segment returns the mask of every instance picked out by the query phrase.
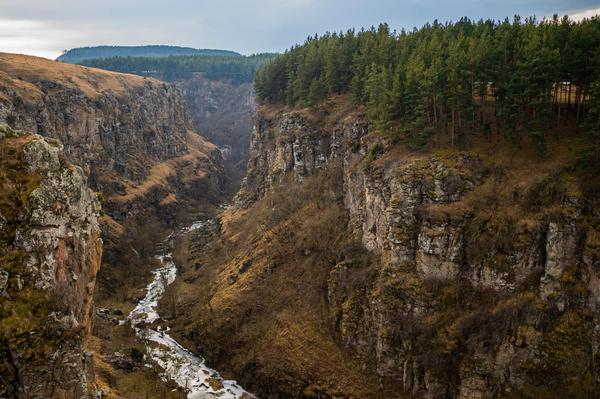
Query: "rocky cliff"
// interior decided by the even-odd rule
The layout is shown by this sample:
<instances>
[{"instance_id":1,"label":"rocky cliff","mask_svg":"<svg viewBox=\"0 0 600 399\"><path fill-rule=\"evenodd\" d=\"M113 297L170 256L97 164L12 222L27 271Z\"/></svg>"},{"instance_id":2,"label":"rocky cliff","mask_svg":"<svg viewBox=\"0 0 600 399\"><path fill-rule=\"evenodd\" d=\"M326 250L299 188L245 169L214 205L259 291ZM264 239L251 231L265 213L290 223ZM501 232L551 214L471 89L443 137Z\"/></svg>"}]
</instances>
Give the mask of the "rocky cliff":
<instances>
[{"instance_id":1,"label":"rocky cliff","mask_svg":"<svg viewBox=\"0 0 600 399\"><path fill-rule=\"evenodd\" d=\"M416 152L385 140L369 128L368 121L350 106L332 102L310 110L259 109L253 136L248 175L235 201L240 208L223 215L219 243L213 251L229 254L230 263L211 276L189 271L190 281L199 275L212 280L209 308L226 308L240 342L253 347L259 343L250 338L248 325L273 322L286 331L281 306L298 315L295 323L303 324L303 306L310 302L331 329L331 339L360 358L363 365L346 364L347 375L357 370L372 370L380 377L380 389L399 389L392 397L405 395L430 398L541 397L591 397L599 394L598 343L599 198L597 179L576 170L576 141L565 137L544 160L525 149L517 150L498 137L483 140L468 150L442 149ZM312 377L306 358L289 356L286 374L299 388L278 393L296 397L361 397L360 389L347 383L344 388L327 385L326 376ZM258 363L262 376L276 382L280 375L266 360L270 347L245 360ZM238 320L231 308L250 298L262 303L259 313L250 312ZM245 369L223 360L234 351L214 343L215 360L243 375ZM211 322L227 328L209 315L194 324L203 328L202 342L212 344ZM287 301L287 283L276 276L281 270L303 290L293 301ZM308 326L286 330L289 340L296 341L308 337ZM337 202L345 216L331 221L328 215ZM327 339L309 340L312 349L329 345ZM195 328L189 326L180 333L193 341ZM309 265L301 272L295 269L296 256ZM386 397L379 391L365 383L362 388L370 389L372 397ZM354 237L362 249L339 244ZM211 264L210 254L200 256L201 265ZM311 286L322 287L324 293L311 293ZM316 192L326 196L314 204ZM268 306L271 300L279 304L279 309ZM333 366L324 373L339 374ZM311 212L311 206L320 206L321 211ZM275 346L277 334L269 336ZM323 296L317 303L311 295ZM310 232L311 224L321 226Z\"/></svg>"},{"instance_id":2,"label":"rocky cliff","mask_svg":"<svg viewBox=\"0 0 600 399\"><path fill-rule=\"evenodd\" d=\"M104 194L105 205L108 215L122 223L126 216L148 210L158 213L163 222L172 222L184 203L192 207L213 202L221 195L222 173L222 160L219 150L192 130L184 98L176 87L153 79L92 69L34 57L0 53L0 121L4 121L10 126L61 140L68 158L83 167L90 177L90 186Z\"/></svg>"},{"instance_id":3,"label":"rocky cliff","mask_svg":"<svg viewBox=\"0 0 600 399\"><path fill-rule=\"evenodd\" d=\"M102 247L98 220L100 207L96 194L88 188L86 176L82 169L69 163L66 159L63 146L59 141L12 131L8 127L0 125L0 390L0 397L33 398L86 398L94 396L94 377L91 355L86 350L93 319L93 296L96 274L100 266Z\"/></svg>"},{"instance_id":4,"label":"rocky cliff","mask_svg":"<svg viewBox=\"0 0 600 399\"><path fill-rule=\"evenodd\" d=\"M74 222L45 213L46 207L55 212L80 212L76 202L61 194L60 190L79 189L80 180L97 192L103 208L100 226L104 243L103 267L99 274L95 292L95 302L107 307L122 305L124 310L139 299L139 291L150 279L157 242L163 240L168 228L197 213L211 212L223 196L224 173L221 154L217 147L192 130L184 98L176 86L153 79L98 70L22 55L0 54L0 120L14 128L39 134L52 143L61 141L61 165L69 161L82 166L76 176L55 181L58 199L46 188L45 197L32 199L45 211L33 214L33 218L41 218L39 230L17 235L15 243L36 255L41 269L48 272L37 276L42 292L20 291L19 302L8 302L7 313L18 315L19 319L4 319L12 325L22 323L24 329L9 333L18 338L4 345L15 349L3 350L3 372L10 398L18 388L20 397L83 397L92 393L86 387L95 380L88 371L91 357L87 354L84 365L79 355L86 345L95 271L86 263L85 239L69 230L78 228ZM172 397L179 394L167 394L157 374L141 373L135 377L124 373L116 378L105 361L125 345L134 346L135 338L120 336L126 327L104 326L101 321L96 326L88 350L94 353L98 370L96 381L106 393L123 392L120 378L162 388L157 394ZM10 287L24 285L21 262L16 264ZM37 372L44 384L38 387L30 382ZM35 314L35 326L27 324L27 312ZM68 305L54 304L55 291ZM16 195L10 201L25 201L28 193ZM98 248L93 262L101 262ZM48 329L49 338L41 333L45 325ZM46 322L48 312L57 317ZM19 176L25 185L29 188L29 180ZM56 283L50 278L57 269ZM57 339L61 333L66 341Z\"/></svg>"}]
</instances>

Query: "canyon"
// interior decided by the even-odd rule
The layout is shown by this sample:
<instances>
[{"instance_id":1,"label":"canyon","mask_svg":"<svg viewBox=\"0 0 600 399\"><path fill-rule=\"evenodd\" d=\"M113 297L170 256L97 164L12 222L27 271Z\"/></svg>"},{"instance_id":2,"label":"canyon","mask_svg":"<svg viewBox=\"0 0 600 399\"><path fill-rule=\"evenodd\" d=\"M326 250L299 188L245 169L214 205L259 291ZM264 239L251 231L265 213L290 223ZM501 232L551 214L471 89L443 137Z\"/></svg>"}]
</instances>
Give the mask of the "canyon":
<instances>
[{"instance_id":1,"label":"canyon","mask_svg":"<svg viewBox=\"0 0 600 399\"><path fill-rule=\"evenodd\" d=\"M251 397L250 392L262 398L445 398L600 397L599 342L600 180L577 166L581 143L574 129L559 137L549 137L548 153L542 158L527 143L518 149L498 131L479 136L466 146L439 144L419 149L385 136L349 94L337 94L309 107L255 101L251 84L233 85L200 77L171 82L0 52L0 244L0 397L35 398L116 398Z\"/></svg>"}]
</instances>

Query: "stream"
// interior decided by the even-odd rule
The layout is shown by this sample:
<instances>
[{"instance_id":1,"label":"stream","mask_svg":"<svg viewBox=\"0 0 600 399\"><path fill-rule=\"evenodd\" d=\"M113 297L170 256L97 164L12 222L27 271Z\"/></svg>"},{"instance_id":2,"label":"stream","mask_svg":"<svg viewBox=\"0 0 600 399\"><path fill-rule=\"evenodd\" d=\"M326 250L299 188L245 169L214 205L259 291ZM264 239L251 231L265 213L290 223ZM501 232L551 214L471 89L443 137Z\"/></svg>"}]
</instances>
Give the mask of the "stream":
<instances>
[{"instance_id":1,"label":"stream","mask_svg":"<svg viewBox=\"0 0 600 399\"><path fill-rule=\"evenodd\" d=\"M128 317L136 334L145 343L147 358L155 363L162 369L161 378L174 382L186 392L188 399L224 398L222 399L254 398L254 396L245 391L236 381L223 379L218 372L208 367L205 363L205 359L187 350L168 334L169 330L152 324L161 318L157 311L158 303L168 285L174 282L177 274L177 267L172 258L170 251L176 238L180 235L203 227L208 221L198 221L174 234L170 235L164 243L161 250L161 254L156 257L160 263L160 267L153 271L154 278L147 287L145 296L130 313Z\"/></svg>"}]
</instances>

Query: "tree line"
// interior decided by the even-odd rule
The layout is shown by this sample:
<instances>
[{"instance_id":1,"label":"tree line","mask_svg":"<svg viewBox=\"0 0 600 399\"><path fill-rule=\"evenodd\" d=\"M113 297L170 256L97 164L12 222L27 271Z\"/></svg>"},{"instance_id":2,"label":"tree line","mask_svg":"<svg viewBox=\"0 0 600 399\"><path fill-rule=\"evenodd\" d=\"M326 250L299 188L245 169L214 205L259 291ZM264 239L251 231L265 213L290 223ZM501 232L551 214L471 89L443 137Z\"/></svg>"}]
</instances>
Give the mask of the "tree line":
<instances>
[{"instance_id":1,"label":"tree line","mask_svg":"<svg viewBox=\"0 0 600 399\"><path fill-rule=\"evenodd\" d=\"M253 81L257 70L276 55L266 53L249 56L216 56L194 55L158 57L113 57L83 60L81 65L120 72L156 77L169 81L180 79L188 79L195 74L200 74L208 79L226 81L236 84L249 83Z\"/></svg>"},{"instance_id":2,"label":"tree line","mask_svg":"<svg viewBox=\"0 0 600 399\"><path fill-rule=\"evenodd\" d=\"M296 107L312 106L332 95L350 93L355 103L364 106L370 121L381 131L394 139L403 139L413 146L426 145L435 132L447 132L453 145L469 145L475 132L489 134L494 130L503 132L511 141L519 142L527 136L542 154L546 148L546 137L551 130L558 131L567 124L585 128L591 140L591 150L598 161L600 152L600 21L598 17L574 23L567 17L538 21L534 18L521 19L517 15L512 21L472 20L464 18L457 22L443 24L435 21L412 31L391 31L387 23L368 30L342 32L310 37L302 44L293 47L261 68L255 78L255 91L262 102L281 103Z\"/></svg>"}]
</instances>

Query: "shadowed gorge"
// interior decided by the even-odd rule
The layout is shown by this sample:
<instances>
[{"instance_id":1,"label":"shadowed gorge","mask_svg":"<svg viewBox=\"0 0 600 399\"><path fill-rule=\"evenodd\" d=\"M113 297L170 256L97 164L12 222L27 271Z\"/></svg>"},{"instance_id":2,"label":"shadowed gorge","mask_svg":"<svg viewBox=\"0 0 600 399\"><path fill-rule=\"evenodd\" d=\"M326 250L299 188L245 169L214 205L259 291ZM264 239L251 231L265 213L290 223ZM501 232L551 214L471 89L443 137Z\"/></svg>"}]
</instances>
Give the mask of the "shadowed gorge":
<instances>
[{"instance_id":1,"label":"shadowed gorge","mask_svg":"<svg viewBox=\"0 0 600 399\"><path fill-rule=\"evenodd\" d=\"M260 54L236 57L204 54L196 55L171 55L167 57L135 56L135 52L128 52L127 48L120 49L126 56L97 58L82 60L82 65L156 78L174 83L184 95L194 128L219 147L224 157L228 184L226 189L229 195L233 195L238 188L245 174L249 153L252 119L256 108L252 83L258 68L274 58L276 54Z\"/></svg>"}]
</instances>

